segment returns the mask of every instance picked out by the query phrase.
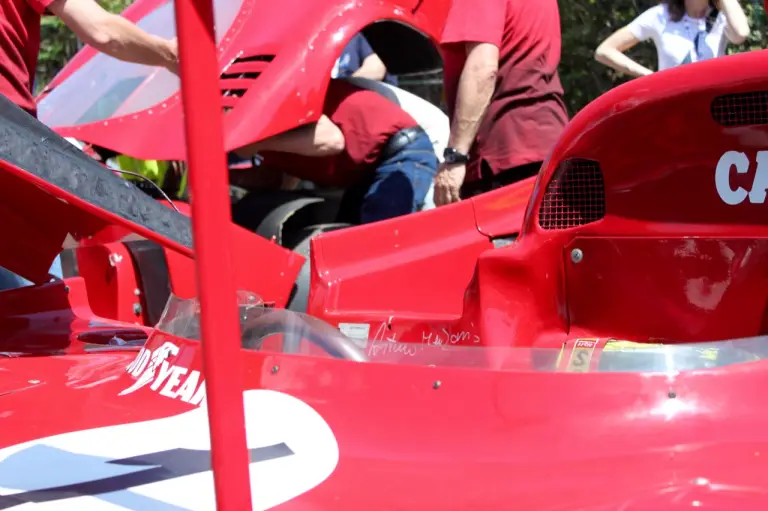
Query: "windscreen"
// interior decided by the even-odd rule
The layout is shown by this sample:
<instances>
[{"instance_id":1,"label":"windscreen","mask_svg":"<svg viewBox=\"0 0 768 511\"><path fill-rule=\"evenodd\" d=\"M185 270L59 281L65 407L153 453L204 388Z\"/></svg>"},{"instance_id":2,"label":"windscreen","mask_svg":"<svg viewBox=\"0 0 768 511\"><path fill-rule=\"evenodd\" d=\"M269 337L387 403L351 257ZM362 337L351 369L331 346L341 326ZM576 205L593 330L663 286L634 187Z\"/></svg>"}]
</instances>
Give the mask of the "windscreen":
<instances>
[{"instance_id":1,"label":"windscreen","mask_svg":"<svg viewBox=\"0 0 768 511\"><path fill-rule=\"evenodd\" d=\"M86 124L145 110L167 99L179 90L180 82L178 77L165 69L124 62L103 54L97 54L49 93L38 105L38 116L41 121L52 128ZM161 5L139 21L137 25L149 33L168 39L176 37L173 0ZM217 44L222 39L240 10L243 0L214 0Z\"/></svg>"},{"instance_id":2,"label":"windscreen","mask_svg":"<svg viewBox=\"0 0 768 511\"><path fill-rule=\"evenodd\" d=\"M286 310L265 307L258 296L241 290L238 295L241 332L241 345L243 349L347 359L362 362L373 362L408 365L445 366L490 369L489 360L504 361L503 367L516 371L542 371L671 374L752 362L768 358L768 337L760 337L689 344L663 343L659 342L643 343L611 339L571 339L556 348L495 348L483 346L482 339L470 346L455 344L440 341L435 338L424 338L419 342L401 342L384 333L366 340L349 337L336 328L312 316ZM196 299L185 300L172 295L156 330L192 340L200 340L200 308Z\"/></svg>"},{"instance_id":3,"label":"windscreen","mask_svg":"<svg viewBox=\"0 0 768 511\"><path fill-rule=\"evenodd\" d=\"M237 304L239 313L241 333L241 346L246 349L322 355L359 361L368 361L360 349L338 330L318 319L311 316L286 310L265 307L259 295L245 291L239 291L237 295ZM197 299L183 299L171 294L156 330L191 340L200 340L200 307Z\"/></svg>"}]
</instances>

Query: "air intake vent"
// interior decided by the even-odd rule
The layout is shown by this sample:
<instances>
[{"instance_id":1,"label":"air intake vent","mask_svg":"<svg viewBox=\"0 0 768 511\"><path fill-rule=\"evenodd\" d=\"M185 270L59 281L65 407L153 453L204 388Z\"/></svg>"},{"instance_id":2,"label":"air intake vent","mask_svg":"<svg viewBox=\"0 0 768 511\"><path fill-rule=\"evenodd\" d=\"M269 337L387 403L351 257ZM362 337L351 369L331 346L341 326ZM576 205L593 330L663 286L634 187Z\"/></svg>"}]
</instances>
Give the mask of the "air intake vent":
<instances>
[{"instance_id":1,"label":"air intake vent","mask_svg":"<svg viewBox=\"0 0 768 511\"><path fill-rule=\"evenodd\" d=\"M603 177L599 164L594 161L578 159L572 159L561 163L560 167L548 185L539 212L539 224L543 230L562 230L587 224L603 218L605 214L605 194Z\"/></svg>"},{"instance_id":2,"label":"air intake vent","mask_svg":"<svg viewBox=\"0 0 768 511\"><path fill-rule=\"evenodd\" d=\"M225 71L220 78L220 87L223 103L223 108L225 113L231 110L236 104L239 98L243 96L253 83L260 75L274 58L274 55L254 55L256 56L243 57L236 59Z\"/></svg>"},{"instance_id":3,"label":"air intake vent","mask_svg":"<svg viewBox=\"0 0 768 511\"><path fill-rule=\"evenodd\" d=\"M768 124L768 91L758 91L752 92L719 96L712 102L711 109L712 116L717 123L726 126L761 125Z\"/></svg>"}]
</instances>

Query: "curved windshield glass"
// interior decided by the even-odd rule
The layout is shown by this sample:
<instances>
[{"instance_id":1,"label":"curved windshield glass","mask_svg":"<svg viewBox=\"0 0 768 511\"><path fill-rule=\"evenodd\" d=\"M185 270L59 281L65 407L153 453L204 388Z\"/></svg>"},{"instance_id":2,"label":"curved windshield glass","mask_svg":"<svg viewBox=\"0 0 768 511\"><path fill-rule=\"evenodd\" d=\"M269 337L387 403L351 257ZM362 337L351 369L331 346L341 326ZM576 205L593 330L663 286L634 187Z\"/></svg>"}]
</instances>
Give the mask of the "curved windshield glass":
<instances>
[{"instance_id":1,"label":"curved windshield glass","mask_svg":"<svg viewBox=\"0 0 768 511\"><path fill-rule=\"evenodd\" d=\"M381 329L369 337L370 329L343 327L351 337L331 325L306 314L266 307L256 294L240 291L238 295L241 329L241 344L243 349L340 358L362 362L484 368L503 367L516 371L610 372L670 374L685 371L700 370L768 359L768 337L760 337L689 344L641 343L610 339L570 339L557 348L484 347L478 338L471 347L450 342L467 336L451 336L447 342L441 342L437 337L423 336L421 342L401 342ZM192 340L200 340L199 316L200 310L197 299L185 300L172 295L156 330Z\"/></svg>"},{"instance_id":2,"label":"curved windshield glass","mask_svg":"<svg viewBox=\"0 0 768 511\"><path fill-rule=\"evenodd\" d=\"M184 299L171 294L159 321L155 328L160 331L168 333L178 337L194 340L200 340L200 305L197 298ZM237 303L242 327L245 321L256 312L264 309L264 302L257 294L246 291L237 291Z\"/></svg>"},{"instance_id":3,"label":"curved windshield glass","mask_svg":"<svg viewBox=\"0 0 768 511\"><path fill-rule=\"evenodd\" d=\"M41 121L52 128L85 124L133 113L149 108L168 98L179 90L180 82L177 76L162 68L123 62L103 54L98 54L89 60L53 90L38 104L38 116ZM137 25L149 33L168 39L176 36L173 0L169 0L139 21ZM242 5L243 0L214 0L217 44L232 24Z\"/></svg>"},{"instance_id":4,"label":"curved windshield glass","mask_svg":"<svg viewBox=\"0 0 768 511\"><path fill-rule=\"evenodd\" d=\"M241 344L243 348L251 350L277 351L295 353L324 355L361 361L367 360L358 346L338 330L318 319L308 315L285 310L265 307L262 300L255 294L244 291L238 291L238 303L241 332ZM200 340L200 308L197 299L184 299L171 295L156 329L175 336L193 340Z\"/></svg>"}]
</instances>

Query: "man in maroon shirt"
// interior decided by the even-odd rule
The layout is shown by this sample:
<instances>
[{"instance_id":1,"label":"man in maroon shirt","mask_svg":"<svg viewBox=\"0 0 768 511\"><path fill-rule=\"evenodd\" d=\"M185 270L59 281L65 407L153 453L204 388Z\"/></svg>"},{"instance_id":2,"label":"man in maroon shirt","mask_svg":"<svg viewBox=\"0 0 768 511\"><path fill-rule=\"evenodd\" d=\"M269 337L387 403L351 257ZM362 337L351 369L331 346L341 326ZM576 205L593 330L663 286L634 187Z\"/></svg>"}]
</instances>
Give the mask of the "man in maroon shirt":
<instances>
[{"instance_id":1,"label":"man in maroon shirt","mask_svg":"<svg viewBox=\"0 0 768 511\"><path fill-rule=\"evenodd\" d=\"M442 165L435 179L435 201L438 206L450 203L535 175L568 121L562 89L557 71L561 52L560 21L557 0L453 0L441 40L444 57L444 82L451 126L451 134Z\"/></svg>"},{"instance_id":2,"label":"man in maroon shirt","mask_svg":"<svg viewBox=\"0 0 768 511\"><path fill-rule=\"evenodd\" d=\"M339 221L355 224L372 222L420 211L439 164L430 138L412 117L396 104L378 93L357 87L344 80L335 79L330 81L321 118L315 122L255 143L236 151L238 157L247 158L257 153L263 158L261 163L254 171L231 171L232 183L247 189L259 189L278 186L284 173L319 185L347 188L342 203Z\"/></svg>"},{"instance_id":3,"label":"man in maroon shirt","mask_svg":"<svg viewBox=\"0 0 768 511\"><path fill-rule=\"evenodd\" d=\"M37 63L40 41L40 17L46 10L58 16L75 34L83 42L117 59L148 65L164 67L176 73L178 62L176 42L167 40L148 34L124 18L107 12L94 0L0 0L0 93L32 115L37 114L32 89Z\"/></svg>"}]
</instances>

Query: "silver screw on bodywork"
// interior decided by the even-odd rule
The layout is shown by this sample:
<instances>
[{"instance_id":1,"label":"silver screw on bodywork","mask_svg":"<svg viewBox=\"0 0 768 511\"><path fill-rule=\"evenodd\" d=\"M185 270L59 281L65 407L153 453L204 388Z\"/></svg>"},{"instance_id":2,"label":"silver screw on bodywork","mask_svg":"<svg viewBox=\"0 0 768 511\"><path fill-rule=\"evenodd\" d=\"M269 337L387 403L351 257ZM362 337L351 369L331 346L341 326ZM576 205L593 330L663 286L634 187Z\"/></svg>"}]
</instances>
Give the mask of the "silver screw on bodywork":
<instances>
[{"instance_id":1,"label":"silver screw on bodywork","mask_svg":"<svg viewBox=\"0 0 768 511\"><path fill-rule=\"evenodd\" d=\"M440 380L436 380L432 385L433 389L437 390L438 389L441 387L441 382Z\"/></svg>"},{"instance_id":2,"label":"silver screw on bodywork","mask_svg":"<svg viewBox=\"0 0 768 511\"><path fill-rule=\"evenodd\" d=\"M271 373L274 374L276 374L279 370L279 366L275 365L271 368Z\"/></svg>"},{"instance_id":3,"label":"silver screw on bodywork","mask_svg":"<svg viewBox=\"0 0 768 511\"><path fill-rule=\"evenodd\" d=\"M134 291L134 295L136 296L140 296L141 292L140 289L136 288Z\"/></svg>"},{"instance_id":4,"label":"silver screw on bodywork","mask_svg":"<svg viewBox=\"0 0 768 511\"><path fill-rule=\"evenodd\" d=\"M580 263L583 259L583 252L579 249L573 249L571 253L571 258L574 264L575 263Z\"/></svg>"},{"instance_id":5,"label":"silver screw on bodywork","mask_svg":"<svg viewBox=\"0 0 768 511\"><path fill-rule=\"evenodd\" d=\"M138 303L134 303L133 306L133 313L138 316L139 315L141 314L142 310L141 305Z\"/></svg>"}]
</instances>

